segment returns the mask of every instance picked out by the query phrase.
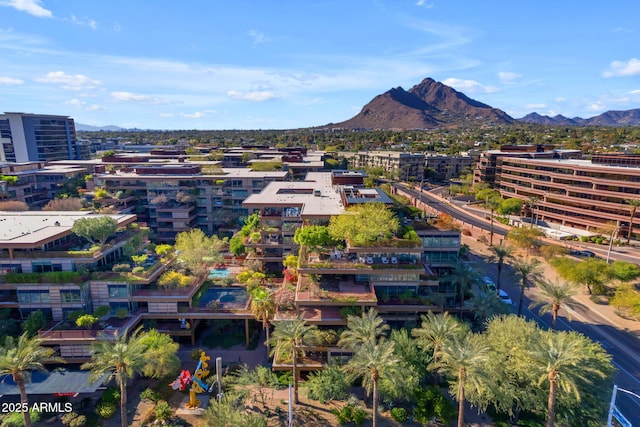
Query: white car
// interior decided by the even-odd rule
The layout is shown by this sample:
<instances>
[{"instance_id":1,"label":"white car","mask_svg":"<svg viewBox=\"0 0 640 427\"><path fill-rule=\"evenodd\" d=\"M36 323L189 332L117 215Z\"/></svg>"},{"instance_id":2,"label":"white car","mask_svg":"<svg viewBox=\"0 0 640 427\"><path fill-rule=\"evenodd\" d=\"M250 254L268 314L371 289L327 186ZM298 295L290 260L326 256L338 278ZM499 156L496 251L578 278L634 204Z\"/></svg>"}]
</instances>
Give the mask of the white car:
<instances>
[{"instance_id":1,"label":"white car","mask_svg":"<svg viewBox=\"0 0 640 427\"><path fill-rule=\"evenodd\" d=\"M510 297L503 289L499 290L499 297L502 302L506 304L511 305L513 304L513 302Z\"/></svg>"}]
</instances>

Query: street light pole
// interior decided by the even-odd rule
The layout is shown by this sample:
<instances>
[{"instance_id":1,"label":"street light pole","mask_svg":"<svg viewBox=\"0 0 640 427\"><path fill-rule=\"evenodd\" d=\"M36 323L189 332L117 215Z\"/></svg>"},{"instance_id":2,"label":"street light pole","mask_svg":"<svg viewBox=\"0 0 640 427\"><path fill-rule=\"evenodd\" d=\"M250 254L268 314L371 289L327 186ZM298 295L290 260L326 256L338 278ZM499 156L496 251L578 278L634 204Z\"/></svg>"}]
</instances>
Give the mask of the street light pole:
<instances>
[{"instance_id":1,"label":"street light pole","mask_svg":"<svg viewBox=\"0 0 640 427\"><path fill-rule=\"evenodd\" d=\"M610 254L611 254L614 237L615 234L616 236L620 226L620 221L618 220L615 227L612 231L610 237L609 245L606 259L606 263L608 264L610 260Z\"/></svg>"},{"instance_id":2,"label":"street light pole","mask_svg":"<svg viewBox=\"0 0 640 427\"><path fill-rule=\"evenodd\" d=\"M632 425L617 408L615 404L618 391L628 394L640 399L640 395L637 394L631 391L620 388L616 385L614 385L607 420L606 427L612 427L612 422L614 417L624 427L632 427Z\"/></svg>"}]
</instances>

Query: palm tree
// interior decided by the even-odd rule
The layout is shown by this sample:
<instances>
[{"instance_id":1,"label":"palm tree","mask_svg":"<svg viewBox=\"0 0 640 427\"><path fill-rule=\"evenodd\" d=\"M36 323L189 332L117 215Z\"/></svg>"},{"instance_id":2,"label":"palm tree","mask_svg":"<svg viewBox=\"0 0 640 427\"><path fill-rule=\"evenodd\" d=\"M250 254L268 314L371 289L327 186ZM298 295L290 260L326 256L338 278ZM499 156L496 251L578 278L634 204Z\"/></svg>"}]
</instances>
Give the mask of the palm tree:
<instances>
[{"instance_id":1,"label":"palm tree","mask_svg":"<svg viewBox=\"0 0 640 427\"><path fill-rule=\"evenodd\" d=\"M351 315L347 316L347 328L341 334L338 344L339 346L347 349L354 350L367 343L374 343L389 330L389 326L385 324L383 319L378 316L378 312L374 309L362 312L361 316L355 316Z\"/></svg>"},{"instance_id":2,"label":"palm tree","mask_svg":"<svg viewBox=\"0 0 640 427\"><path fill-rule=\"evenodd\" d=\"M490 246L493 246L494 226L494 214L495 210L499 208L502 199L499 192L495 190L486 188L477 192L475 198L476 200L480 200L484 202L485 208L490 210Z\"/></svg>"},{"instance_id":3,"label":"palm tree","mask_svg":"<svg viewBox=\"0 0 640 427\"><path fill-rule=\"evenodd\" d=\"M54 351L52 348L42 347L40 338L35 337L31 337L25 331L17 340L13 337L7 336L3 344L0 348L0 375L11 375L13 380L18 387L22 406L28 408L28 398L25 387L25 382L29 382L31 371L47 372L43 364L45 362L61 362L61 359L53 357ZM30 411L23 411L24 423L25 427L31 427Z\"/></svg>"},{"instance_id":4,"label":"palm tree","mask_svg":"<svg viewBox=\"0 0 640 427\"><path fill-rule=\"evenodd\" d=\"M528 205L531 210L531 219L530 228L533 228L534 223L535 209L540 201L540 198L535 196L531 196L527 201L524 202ZM535 222L537 223L537 219Z\"/></svg>"},{"instance_id":5,"label":"palm tree","mask_svg":"<svg viewBox=\"0 0 640 427\"><path fill-rule=\"evenodd\" d=\"M256 319L262 322L263 329L266 331L266 337L265 346L269 342L270 334L269 322L272 318L276 310L276 305L274 295L268 288L260 287L254 290L251 294L250 312L254 315Z\"/></svg>"},{"instance_id":6,"label":"palm tree","mask_svg":"<svg viewBox=\"0 0 640 427\"><path fill-rule=\"evenodd\" d=\"M477 272L466 265L462 263L457 263L454 267L449 275L442 278L442 280L456 285L457 290L459 294L460 314L462 317L464 302L464 298L466 291L470 289L475 284L479 283L480 279Z\"/></svg>"},{"instance_id":7,"label":"palm tree","mask_svg":"<svg viewBox=\"0 0 640 427\"><path fill-rule=\"evenodd\" d=\"M109 374L109 379L114 378L120 389L120 401L121 421L122 427L128 426L126 405L127 401L127 380L135 376L135 374L141 372L145 364L145 347L137 335L138 330L129 338L124 334L113 340L103 340L95 342L92 346L93 351L92 360L82 365L80 369L90 370L90 381L96 381L106 374Z\"/></svg>"},{"instance_id":8,"label":"palm tree","mask_svg":"<svg viewBox=\"0 0 640 427\"><path fill-rule=\"evenodd\" d=\"M625 202L631 206L630 213L629 221L629 225L627 237L627 245L628 243L629 245L632 234L633 228L633 221L638 207L640 207L640 199L626 199Z\"/></svg>"},{"instance_id":9,"label":"palm tree","mask_svg":"<svg viewBox=\"0 0 640 427\"><path fill-rule=\"evenodd\" d=\"M458 427L464 427L465 391L467 387L472 386L478 388L483 377L482 364L485 363L488 357L489 347L481 341L482 337L469 332L461 336L455 336L450 340L445 341L440 352L440 360L439 364L441 371L450 373L456 377L455 381L451 383L453 394L458 401L459 406L458 411Z\"/></svg>"},{"instance_id":10,"label":"palm tree","mask_svg":"<svg viewBox=\"0 0 640 427\"><path fill-rule=\"evenodd\" d=\"M421 315L421 327L412 330L412 336L418 340L418 342L423 349L431 348L434 372L434 385L438 384L438 358L441 347L448 340L455 336L461 335L467 330L464 324L457 319L451 316L446 312L437 315L430 312L425 315Z\"/></svg>"},{"instance_id":11,"label":"palm tree","mask_svg":"<svg viewBox=\"0 0 640 427\"><path fill-rule=\"evenodd\" d=\"M542 333L541 339L534 341L531 353L533 364L532 368L539 373L539 385L549 381L549 389L546 427L555 427L555 411L557 394L558 390L572 393L579 402L580 399L580 383L593 384L594 377L605 378L607 374L602 364L598 363L599 353L603 352L602 347L598 350L594 348L593 343L585 337L579 334L571 332L557 332L549 330Z\"/></svg>"},{"instance_id":12,"label":"palm tree","mask_svg":"<svg viewBox=\"0 0 640 427\"><path fill-rule=\"evenodd\" d=\"M497 278L497 290L499 291L501 287L501 275L505 261L513 258L513 254L516 249L512 246L507 246L500 245L496 246L491 246L489 249L492 254L489 259L490 262L495 262L497 266L498 273Z\"/></svg>"},{"instance_id":13,"label":"palm tree","mask_svg":"<svg viewBox=\"0 0 640 427\"><path fill-rule=\"evenodd\" d=\"M525 289L531 281L538 281L542 279L542 275L543 265L538 259L534 258L532 260L520 259L516 260L512 265L516 273L520 278L520 287L518 309L517 315L521 317L522 312L524 293Z\"/></svg>"},{"instance_id":14,"label":"palm tree","mask_svg":"<svg viewBox=\"0 0 640 427\"><path fill-rule=\"evenodd\" d=\"M561 307L566 305L572 306L571 297L577 293L577 285L566 282L541 281L537 284L540 291L535 298L539 300L530 305L530 308L540 307L539 314L552 313L552 329L555 329L558 313Z\"/></svg>"},{"instance_id":15,"label":"palm tree","mask_svg":"<svg viewBox=\"0 0 640 427\"><path fill-rule=\"evenodd\" d=\"M393 372L398 366L400 359L395 355L393 342L381 338L377 341L367 341L362 344L343 368L348 380L352 381L358 378L362 378L363 385L368 395L372 395L373 402L372 413L373 427L377 427L378 397L378 382L383 371L388 375L393 375Z\"/></svg>"},{"instance_id":16,"label":"palm tree","mask_svg":"<svg viewBox=\"0 0 640 427\"><path fill-rule=\"evenodd\" d=\"M281 358L291 355L292 359L294 402L299 404L298 389L298 371L297 366L299 349L303 347L305 338L317 328L315 325L308 325L304 319L299 318L276 321L273 333L268 342L272 347L270 356L275 356Z\"/></svg>"}]
</instances>

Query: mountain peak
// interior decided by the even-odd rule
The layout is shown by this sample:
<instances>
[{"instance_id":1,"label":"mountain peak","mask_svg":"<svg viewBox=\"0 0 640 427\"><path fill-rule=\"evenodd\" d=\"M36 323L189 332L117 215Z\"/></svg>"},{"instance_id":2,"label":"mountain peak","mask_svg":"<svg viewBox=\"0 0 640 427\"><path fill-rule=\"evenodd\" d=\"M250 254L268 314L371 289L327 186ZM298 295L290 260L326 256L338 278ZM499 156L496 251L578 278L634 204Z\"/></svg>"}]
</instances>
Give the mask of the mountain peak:
<instances>
[{"instance_id":1,"label":"mountain peak","mask_svg":"<svg viewBox=\"0 0 640 427\"><path fill-rule=\"evenodd\" d=\"M472 99L450 87L431 78L426 78L407 91L400 87L393 88L382 94L375 97L363 108L359 114L348 120L331 126L352 129L419 129L456 126L470 122L485 124L503 124L512 123L513 119L504 112Z\"/></svg>"}]
</instances>

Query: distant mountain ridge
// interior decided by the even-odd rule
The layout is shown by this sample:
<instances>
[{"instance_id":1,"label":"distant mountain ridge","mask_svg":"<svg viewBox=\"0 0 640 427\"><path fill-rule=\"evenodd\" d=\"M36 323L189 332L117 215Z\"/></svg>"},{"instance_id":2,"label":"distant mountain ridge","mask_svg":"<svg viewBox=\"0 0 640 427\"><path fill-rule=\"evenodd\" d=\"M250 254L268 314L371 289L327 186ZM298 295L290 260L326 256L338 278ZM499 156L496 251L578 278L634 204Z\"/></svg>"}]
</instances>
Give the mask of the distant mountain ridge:
<instances>
[{"instance_id":1,"label":"distant mountain ridge","mask_svg":"<svg viewBox=\"0 0 640 427\"><path fill-rule=\"evenodd\" d=\"M102 126L100 127L96 126L88 125L77 123L75 123L76 132L77 131L93 132L106 131L112 132L115 131L123 131L127 129L125 129L114 125Z\"/></svg>"},{"instance_id":2,"label":"distant mountain ridge","mask_svg":"<svg viewBox=\"0 0 640 427\"><path fill-rule=\"evenodd\" d=\"M400 87L394 88L373 98L356 116L344 122L327 124L326 127L353 129L424 129L440 127L449 127L463 124L476 123L480 125L489 124L510 124L516 122L511 116L500 110L472 99L452 88L430 78L427 78L407 91Z\"/></svg>"},{"instance_id":3,"label":"distant mountain ridge","mask_svg":"<svg viewBox=\"0 0 640 427\"><path fill-rule=\"evenodd\" d=\"M537 113L531 113L517 120L521 122L548 125L586 126L633 126L640 126L640 109L630 109L632 110L612 111L608 111L597 116L586 119L578 117L570 118L560 115L552 117L541 115Z\"/></svg>"}]
</instances>

